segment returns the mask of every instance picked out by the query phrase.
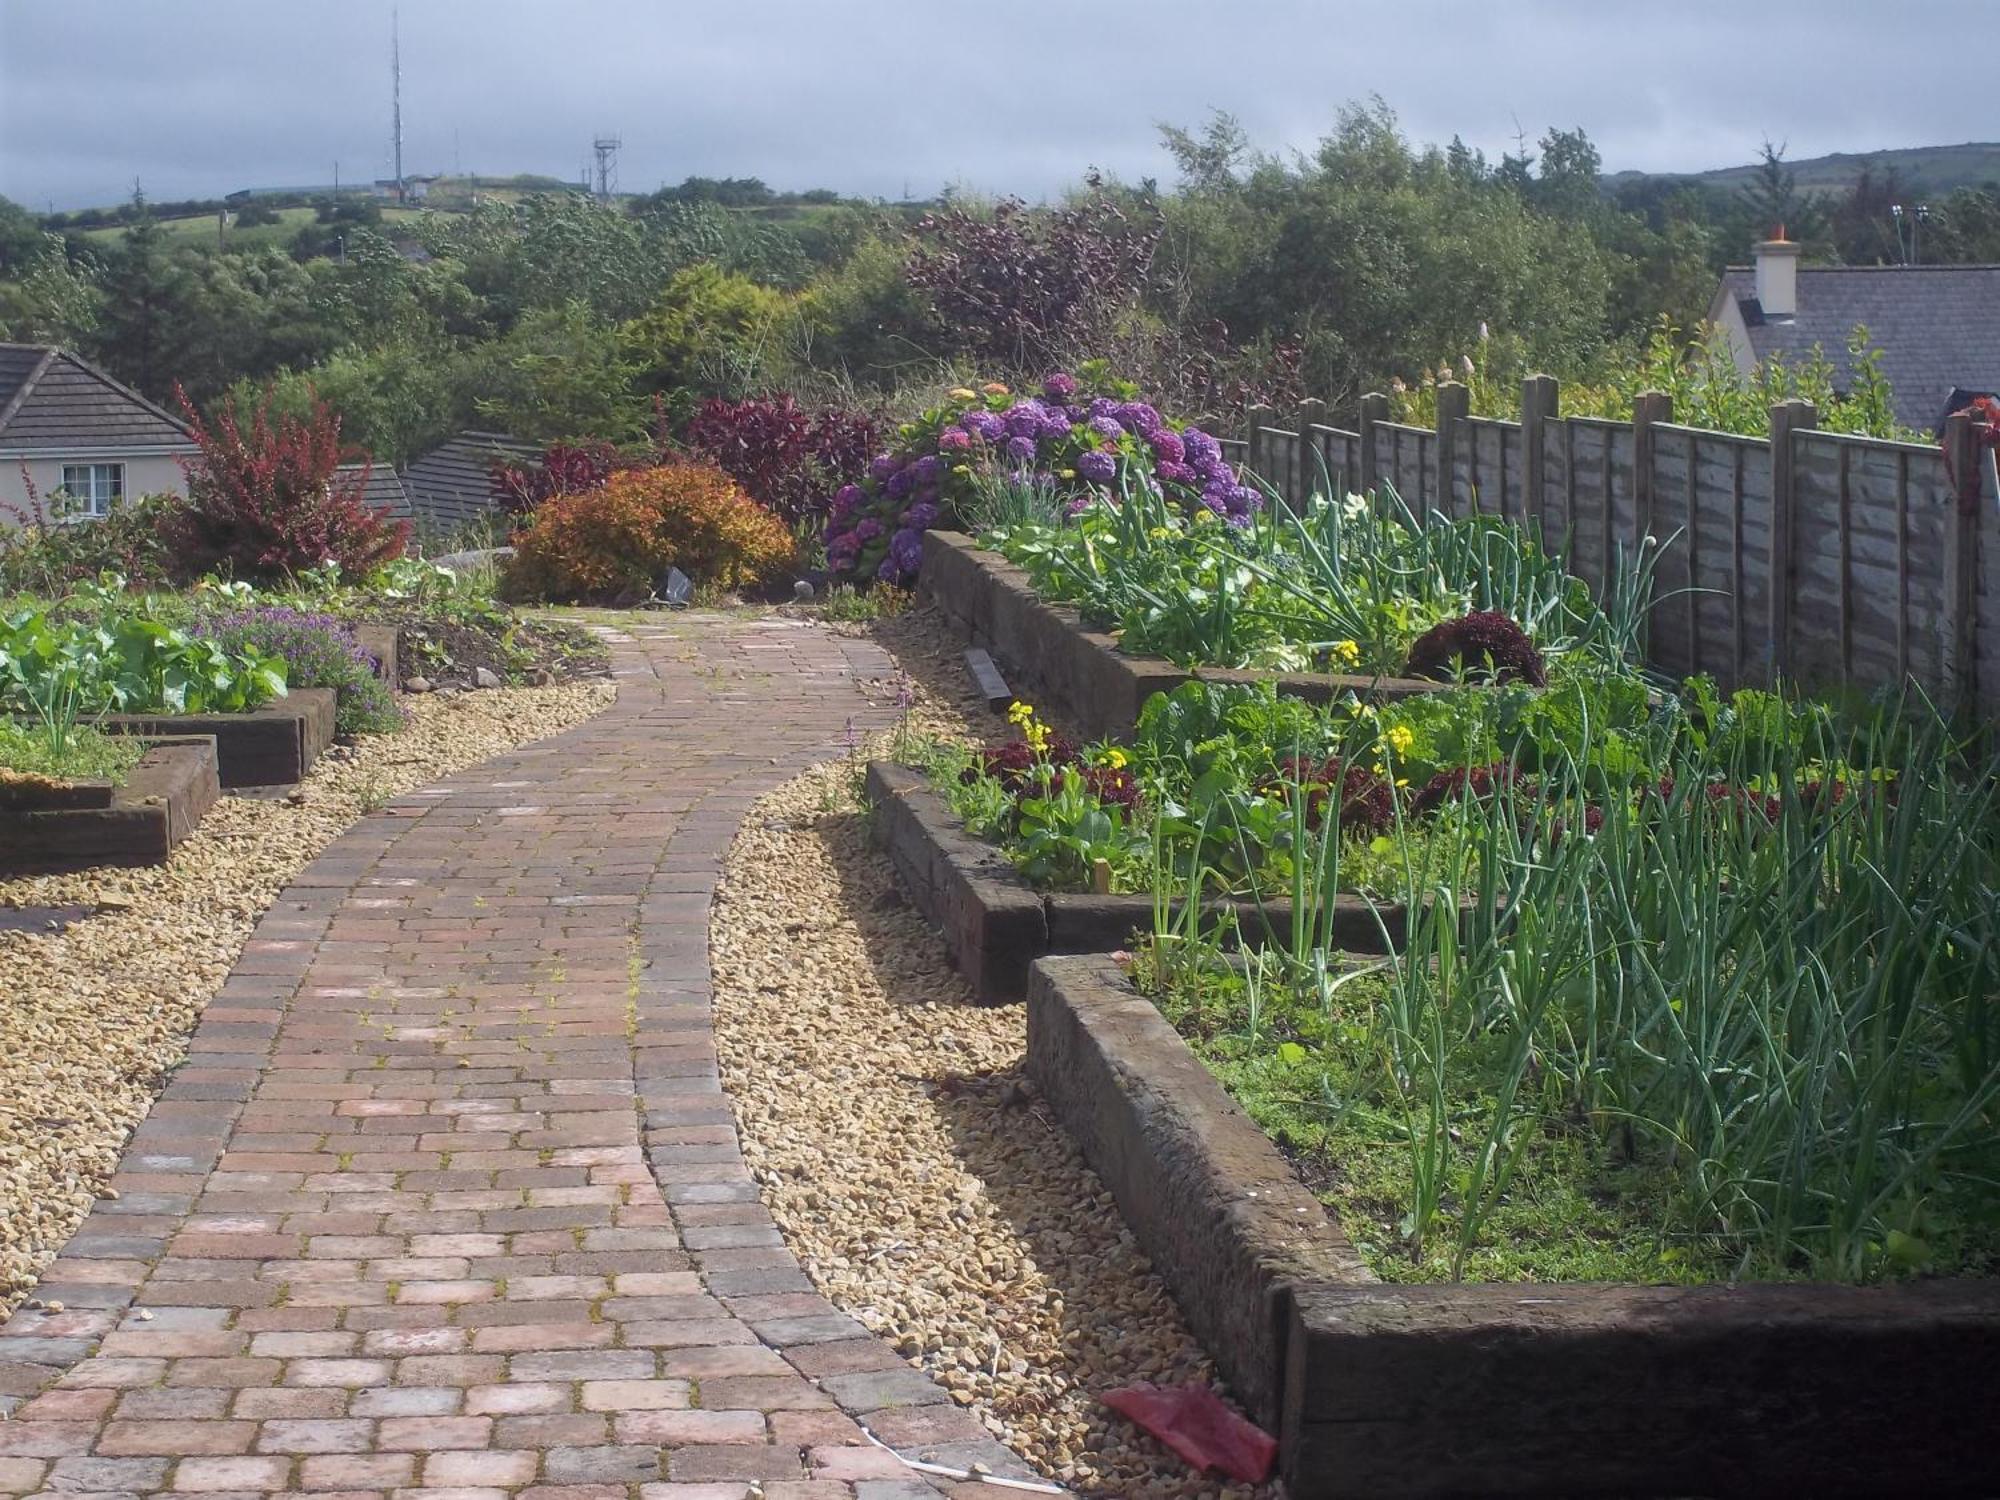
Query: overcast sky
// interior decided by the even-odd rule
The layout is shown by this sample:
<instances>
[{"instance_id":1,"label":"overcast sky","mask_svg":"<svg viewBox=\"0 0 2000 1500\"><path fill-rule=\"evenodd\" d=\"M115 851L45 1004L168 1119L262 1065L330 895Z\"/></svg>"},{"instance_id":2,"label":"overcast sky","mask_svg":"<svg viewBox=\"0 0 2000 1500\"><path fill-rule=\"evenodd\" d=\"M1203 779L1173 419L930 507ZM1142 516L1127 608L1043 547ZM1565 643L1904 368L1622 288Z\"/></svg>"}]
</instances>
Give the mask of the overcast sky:
<instances>
[{"instance_id":1,"label":"overcast sky","mask_svg":"<svg viewBox=\"0 0 2000 1500\"><path fill-rule=\"evenodd\" d=\"M1690 170L1748 161L1764 138L1788 142L1793 156L1994 138L1994 49L1967 9L1891 0L1818 0L1810 6L1751 0L1466 0L1061 0L972 5L911 0L406 0L400 5L406 171L578 174L595 133L620 134L619 185L641 191L691 175L758 175L777 188L829 187L860 195L930 194L946 183L1040 198L1095 165L1128 178L1167 173L1155 126L1231 110L1265 149L1309 148L1345 102L1379 92L1419 142L1460 135L1492 156L1551 124L1586 128L1610 169ZM115 203L139 180L155 199L214 195L241 188L316 184L390 175L390 0L0 0L0 193L37 208Z\"/></svg>"}]
</instances>

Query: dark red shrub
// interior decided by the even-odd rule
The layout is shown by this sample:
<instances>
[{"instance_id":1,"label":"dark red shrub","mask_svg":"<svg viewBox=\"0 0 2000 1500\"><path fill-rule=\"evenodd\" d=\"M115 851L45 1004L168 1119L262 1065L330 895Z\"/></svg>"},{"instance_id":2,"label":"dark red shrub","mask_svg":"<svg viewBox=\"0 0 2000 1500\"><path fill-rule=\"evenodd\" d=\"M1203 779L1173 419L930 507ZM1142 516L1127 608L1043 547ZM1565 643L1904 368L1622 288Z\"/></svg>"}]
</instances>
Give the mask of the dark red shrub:
<instances>
[{"instance_id":1,"label":"dark red shrub","mask_svg":"<svg viewBox=\"0 0 2000 1500\"><path fill-rule=\"evenodd\" d=\"M574 446L557 444L546 447L540 459L515 464L495 463L489 480L492 497L502 508L516 515L527 515L552 496L583 493L601 487L613 473L630 466L608 442Z\"/></svg>"},{"instance_id":2,"label":"dark red shrub","mask_svg":"<svg viewBox=\"0 0 2000 1500\"><path fill-rule=\"evenodd\" d=\"M1456 667L1489 669L1499 681L1521 681L1536 687L1546 686L1547 678L1543 658L1521 627L1501 612L1477 610L1458 619L1443 622L1423 634L1412 646L1404 670L1409 677L1447 678Z\"/></svg>"},{"instance_id":3,"label":"dark red shrub","mask_svg":"<svg viewBox=\"0 0 2000 1500\"><path fill-rule=\"evenodd\" d=\"M364 454L342 447L339 417L316 396L306 417L272 416L269 393L243 421L232 404L223 405L210 425L178 386L174 391L199 452L183 464L188 480L189 504L167 517L168 533L185 568L193 574L221 568L242 579L269 579L302 572L331 562L356 577L403 554L410 526L366 506L367 467L342 471L341 464Z\"/></svg>"},{"instance_id":4,"label":"dark red shrub","mask_svg":"<svg viewBox=\"0 0 2000 1500\"><path fill-rule=\"evenodd\" d=\"M913 229L915 245L904 274L911 286L925 294L956 345L990 362L1017 369L1057 367L1081 349L1103 349L1114 326L1151 284L1154 252L1162 230L1158 214L1136 225L1118 204L1100 191L1102 181L1090 176L1091 196L1063 209L1030 208L1017 199L1003 199L988 213L956 208L925 216Z\"/></svg>"},{"instance_id":5,"label":"dark red shrub","mask_svg":"<svg viewBox=\"0 0 2000 1500\"><path fill-rule=\"evenodd\" d=\"M753 498L794 526L824 517L830 497L839 487L861 480L884 435L877 421L869 415L836 408L807 412L788 392L735 402L713 397L705 401L688 423L682 440L687 448L720 466Z\"/></svg>"}]
</instances>

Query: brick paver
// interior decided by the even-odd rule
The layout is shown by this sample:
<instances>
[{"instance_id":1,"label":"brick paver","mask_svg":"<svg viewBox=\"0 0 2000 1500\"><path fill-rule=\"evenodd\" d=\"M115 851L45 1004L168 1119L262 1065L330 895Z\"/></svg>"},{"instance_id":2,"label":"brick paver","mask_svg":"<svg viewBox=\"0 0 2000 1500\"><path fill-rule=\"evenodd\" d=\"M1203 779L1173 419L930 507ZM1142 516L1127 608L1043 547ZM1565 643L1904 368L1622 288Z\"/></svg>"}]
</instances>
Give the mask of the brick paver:
<instances>
[{"instance_id":1,"label":"brick paver","mask_svg":"<svg viewBox=\"0 0 2000 1500\"><path fill-rule=\"evenodd\" d=\"M707 907L736 825L756 796L892 715L891 663L875 646L794 623L714 616L639 627L613 646L620 696L599 720L401 800L334 843L268 911L194 1036L189 1057L127 1147L111 1198L98 1204L37 1289L63 1311L21 1310L0 1333L0 1495L316 1496L321 1500L589 1500L898 1499L937 1491L863 1438L860 1425L939 1461L1023 1472L965 1411L813 1291L757 1198L719 1081L709 1013Z\"/></svg>"}]
</instances>

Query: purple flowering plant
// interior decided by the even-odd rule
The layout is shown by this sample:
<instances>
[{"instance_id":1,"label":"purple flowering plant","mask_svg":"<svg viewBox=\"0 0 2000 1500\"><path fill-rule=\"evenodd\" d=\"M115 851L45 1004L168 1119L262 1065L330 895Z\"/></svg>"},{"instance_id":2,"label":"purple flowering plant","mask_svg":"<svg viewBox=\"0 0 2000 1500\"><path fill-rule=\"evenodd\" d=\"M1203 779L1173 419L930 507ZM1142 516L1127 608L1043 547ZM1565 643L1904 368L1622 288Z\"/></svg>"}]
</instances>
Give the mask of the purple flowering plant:
<instances>
[{"instance_id":1,"label":"purple flowering plant","mask_svg":"<svg viewBox=\"0 0 2000 1500\"><path fill-rule=\"evenodd\" d=\"M1161 495L1191 514L1199 508L1235 525L1245 525L1263 504L1260 491L1243 483L1212 435L1164 416L1131 383L1115 379L1095 360L1075 371L1049 374L1036 394L1022 394L998 383L954 389L945 401L898 429L892 449L872 460L864 477L837 490L829 502L825 539L829 574L838 580L908 586L920 567L923 533L934 526L961 524L979 483L998 475L1015 476L1053 490L1062 509L1073 516L1100 502L1113 506L1128 488Z\"/></svg>"},{"instance_id":2,"label":"purple flowering plant","mask_svg":"<svg viewBox=\"0 0 2000 1500\"><path fill-rule=\"evenodd\" d=\"M394 732L405 724L405 716L388 687L375 675L379 662L360 643L350 628L335 616L276 605L261 605L198 621L192 632L239 653L247 647L286 660L286 681L290 687L329 687L336 690L336 730L345 735Z\"/></svg>"}]
</instances>

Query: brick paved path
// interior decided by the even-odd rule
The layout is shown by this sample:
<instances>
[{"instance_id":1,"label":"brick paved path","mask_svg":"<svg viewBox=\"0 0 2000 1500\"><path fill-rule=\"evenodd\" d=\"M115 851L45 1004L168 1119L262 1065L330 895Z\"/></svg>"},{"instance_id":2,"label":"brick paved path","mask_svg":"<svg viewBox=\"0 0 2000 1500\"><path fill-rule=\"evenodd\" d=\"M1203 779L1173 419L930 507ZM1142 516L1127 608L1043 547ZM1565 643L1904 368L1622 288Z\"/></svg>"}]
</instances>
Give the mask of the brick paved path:
<instances>
[{"instance_id":1,"label":"brick paved path","mask_svg":"<svg viewBox=\"0 0 2000 1500\"><path fill-rule=\"evenodd\" d=\"M718 1080L708 1009L707 905L732 833L753 798L890 715L889 660L875 647L795 625L689 617L617 644L618 703L593 723L401 800L332 845L266 915L193 1039L189 1059L129 1144L114 1186L44 1277L38 1294L65 1310L18 1312L0 1336L0 1495L311 1494L322 1500L743 1500L896 1500L937 1491L862 1438L857 1420L910 1455L1023 1472L931 1383L815 1294L756 1197ZM1020 1492L963 1484L966 1496Z\"/></svg>"}]
</instances>

